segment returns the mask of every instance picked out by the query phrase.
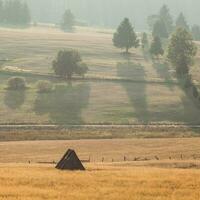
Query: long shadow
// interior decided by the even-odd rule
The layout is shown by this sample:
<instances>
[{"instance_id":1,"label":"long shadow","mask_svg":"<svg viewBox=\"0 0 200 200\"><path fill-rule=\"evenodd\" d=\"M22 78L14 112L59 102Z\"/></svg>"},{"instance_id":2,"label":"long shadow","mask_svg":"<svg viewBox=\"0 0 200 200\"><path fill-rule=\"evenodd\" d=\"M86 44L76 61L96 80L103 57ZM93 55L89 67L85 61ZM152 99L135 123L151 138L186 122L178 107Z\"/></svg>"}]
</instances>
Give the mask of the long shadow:
<instances>
[{"instance_id":1,"label":"long shadow","mask_svg":"<svg viewBox=\"0 0 200 200\"><path fill-rule=\"evenodd\" d=\"M174 85L169 83L173 82L172 74L170 73L170 69L168 64L166 63L157 62L153 62L153 66L156 70L157 73L160 77L161 78L165 80L167 86L172 90L174 89Z\"/></svg>"},{"instance_id":2,"label":"long shadow","mask_svg":"<svg viewBox=\"0 0 200 200\"><path fill-rule=\"evenodd\" d=\"M142 54L145 60L145 61L149 61L151 57L150 56L149 51L146 49L142 49Z\"/></svg>"},{"instance_id":3,"label":"long shadow","mask_svg":"<svg viewBox=\"0 0 200 200\"><path fill-rule=\"evenodd\" d=\"M151 109L148 105L147 96L147 83L145 83L145 74L144 67L138 64L133 63L128 61L123 63L118 63L117 67L119 76L125 78L129 78L131 77L135 79L141 80L142 83L133 83L122 81L121 84L125 89L129 98L131 103L134 110L132 114L131 112L130 118L137 118L138 123L146 123L150 122L159 123L166 122L175 123L196 124L200 124L200 109L196 108L194 104L188 95L184 92L182 96L180 96L180 101L170 101L170 98L173 98L174 92L176 91L174 87L173 92L172 90L173 96L165 96L162 98L168 98L168 103L162 103L161 98L156 106L155 103ZM169 88L168 84L159 86L156 84L152 84L151 87L162 87L154 90L157 91L164 90ZM171 80L171 77L166 77L166 79ZM162 94L157 93L158 97ZM180 93L176 95L181 95Z\"/></svg>"},{"instance_id":4,"label":"long shadow","mask_svg":"<svg viewBox=\"0 0 200 200\"><path fill-rule=\"evenodd\" d=\"M118 63L117 66L118 76L125 78L130 78L140 80L145 82L143 83L131 83L123 82L121 83L122 85L125 89L129 98L131 103L134 110L130 117L133 118L137 118L138 123L142 123L147 124L149 120L148 105L146 95L146 94L145 71L143 65L133 63L128 60L127 62L122 63Z\"/></svg>"},{"instance_id":5,"label":"long shadow","mask_svg":"<svg viewBox=\"0 0 200 200\"><path fill-rule=\"evenodd\" d=\"M50 119L51 124L52 123L59 124L82 124L83 120L81 114L82 109L83 109L88 106L90 91L90 87L87 83L83 83L75 86L69 85L57 85L55 89L52 93L42 94L38 94L37 98L36 98L34 106L34 110L36 114L41 115L48 114Z\"/></svg>"},{"instance_id":6,"label":"long shadow","mask_svg":"<svg viewBox=\"0 0 200 200\"><path fill-rule=\"evenodd\" d=\"M196 124L194 125L200 124L200 104L198 103L197 102L193 96L192 89L190 88L186 88L182 87L181 80L182 79L178 79L179 81L180 86L179 86L182 91L186 95L182 96L181 100L184 107L184 116L186 120L190 124ZM195 128L194 131L196 131ZM199 134L199 129L198 132Z\"/></svg>"},{"instance_id":7,"label":"long shadow","mask_svg":"<svg viewBox=\"0 0 200 200\"><path fill-rule=\"evenodd\" d=\"M14 91L12 90L7 90L5 94L4 103L6 106L13 110L19 109L24 103L26 98L26 95L25 90Z\"/></svg>"}]
</instances>

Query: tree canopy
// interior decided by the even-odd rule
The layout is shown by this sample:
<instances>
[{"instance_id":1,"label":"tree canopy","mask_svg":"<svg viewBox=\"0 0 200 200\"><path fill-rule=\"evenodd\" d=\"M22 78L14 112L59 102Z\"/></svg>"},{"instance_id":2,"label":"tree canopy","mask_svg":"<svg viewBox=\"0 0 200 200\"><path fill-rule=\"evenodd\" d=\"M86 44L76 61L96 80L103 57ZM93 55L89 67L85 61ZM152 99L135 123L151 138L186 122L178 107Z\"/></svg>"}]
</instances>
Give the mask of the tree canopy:
<instances>
[{"instance_id":1,"label":"tree canopy","mask_svg":"<svg viewBox=\"0 0 200 200\"><path fill-rule=\"evenodd\" d=\"M148 48L149 43L148 38L148 36L146 32L145 31L142 35L141 44L142 42L142 47L144 50L147 46Z\"/></svg>"},{"instance_id":2,"label":"tree canopy","mask_svg":"<svg viewBox=\"0 0 200 200\"><path fill-rule=\"evenodd\" d=\"M173 19L170 13L170 11L168 7L166 6L168 5L163 5L161 9L160 8L160 12L159 14L160 18L165 24L168 34L170 34L173 30L174 26L173 28Z\"/></svg>"},{"instance_id":3,"label":"tree canopy","mask_svg":"<svg viewBox=\"0 0 200 200\"><path fill-rule=\"evenodd\" d=\"M151 42L150 53L153 57L154 56L158 57L160 55L162 56L164 53L164 49L163 51L161 40L159 36L154 36L152 43Z\"/></svg>"},{"instance_id":4,"label":"tree canopy","mask_svg":"<svg viewBox=\"0 0 200 200\"><path fill-rule=\"evenodd\" d=\"M176 71L178 75L184 75L189 73L189 66L193 65L194 57L197 53L197 49L194 43L191 35L186 29L182 28L178 28L171 38L168 49L168 58L172 65L173 65L176 67Z\"/></svg>"},{"instance_id":5,"label":"tree canopy","mask_svg":"<svg viewBox=\"0 0 200 200\"><path fill-rule=\"evenodd\" d=\"M164 38L168 38L169 34L168 36L168 32L165 24L165 22L161 19L159 20L154 24L153 31L152 33L154 37L159 36L157 37Z\"/></svg>"},{"instance_id":6,"label":"tree canopy","mask_svg":"<svg viewBox=\"0 0 200 200\"><path fill-rule=\"evenodd\" d=\"M121 23L118 28L116 32L114 33L113 40L114 46L118 47L116 48L126 49L126 53L128 53L129 49L133 47L137 48L139 45L139 41L135 32L134 33L134 29L130 22L128 18L125 18Z\"/></svg>"},{"instance_id":7,"label":"tree canopy","mask_svg":"<svg viewBox=\"0 0 200 200\"><path fill-rule=\"evenodd\" d=\"M3 2L1 0L0 5L0 12L1 10L0 19L0 23L10 25L25 26L29 25L30 21L31 21L31 17L28 5L24 2L22 2L19 0L10 0Z\"/></svg>"},{"instance_id":8,"label":"tree canopy","mask_svg":"<svg viewBox=\"0 0 200 200\"><path fill-rule=\"evenodd\" d=\"M75 18L72 12L70 11L72 10L66 10L63 16L61 24L61 28L65 31L72 31L75 24Z\"/></svg>"},{"instance_id":9,"label":"tree canopy","mask_svg":"<svg viewBox=\"0 0 200 200\"><path fill-rule=\"evenodd\" d=\"M193 25L192 28L191 32L192 32L193 39L197 41L200 41L200 26L198 25Z\"/></svg>"},{"instance_id":10,"label":"tree canopy","mask_svg":"<svg viewBox=\"0 0 200 200\"><path fill-rule=\"evenodd\" d=\"M80 54L75 50L61 50L60 52L59 50L57 57L53 62L53 69L56 75L60 76L61 78L70 80L74 74L80 75L84 75L88 70L86 64L83 64L82 61Z\"/></svg>"},{"instance_id":11,"label":"tree canopy","mask_svg":"<svg viewBox=\"0 0 200 200\"><path fill-rule=\"evenodd\" d=\"M181 12L178 17L176 21L176 28L180 28L179 27L186 29L188 32L190 29L189 25L188 25L186 20L185 17L182 12Z\"/></svg>"}]
</instances>

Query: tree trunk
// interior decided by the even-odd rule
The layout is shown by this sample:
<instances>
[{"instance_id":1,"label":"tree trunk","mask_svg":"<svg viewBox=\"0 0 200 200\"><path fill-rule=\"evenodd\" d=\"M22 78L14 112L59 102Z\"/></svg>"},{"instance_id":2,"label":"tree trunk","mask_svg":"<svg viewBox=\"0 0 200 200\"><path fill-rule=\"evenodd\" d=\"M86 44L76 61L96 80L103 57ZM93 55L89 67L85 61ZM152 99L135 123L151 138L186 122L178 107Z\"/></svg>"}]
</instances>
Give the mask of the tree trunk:
<instances>
[{"instance_id":1,"label":"tree trunk","mask_svg":"<svg viewBox=\"0 0 200 200\"><path fill-rule=\"evenodd\" d=\"M126 48L126 54L130 53L129 52L129 48L127 46Z\"/></svg>"},{"instance_id":2,"label":"tree trunk","mask_svg":"<svg viewBox=\"0 0 200 200\"><path fill-rule=\"evenodd\" d=\"M67 81L71 81L72 77L72 75L71 74L67 74L67 78L66 76L67 80Z\"/></svg>"}]
</instances>

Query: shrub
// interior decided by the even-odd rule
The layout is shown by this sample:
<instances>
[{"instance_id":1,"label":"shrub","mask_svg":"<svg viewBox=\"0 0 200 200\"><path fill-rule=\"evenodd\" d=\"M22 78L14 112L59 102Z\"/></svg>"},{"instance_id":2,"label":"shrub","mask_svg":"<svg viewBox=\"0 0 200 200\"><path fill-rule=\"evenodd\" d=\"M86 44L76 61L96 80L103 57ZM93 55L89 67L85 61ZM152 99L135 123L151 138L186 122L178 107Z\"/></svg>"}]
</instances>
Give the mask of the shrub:
<instances>
[{"instance_id":1,"label":"shrub","mask_svg":"<svg viewBox=\"0 0 200 200\"><path fill-rule=\"evenodd\" d=\"M13 77L9 79L8 82L8 89L15 90L24 90L26 87L26 82L24 78L20 77Z\"/></svg>"},{"instance_id":2,"label":"shrub","mask_svg":"<svg viewBox=\"0 0 200 200\"><path fill-rule=\"evenodd\" d=\"M37 84L37 89L39 93L47 93L52 91L53 89L53 85L48 81L39 81Z\"/></svg>"},{"instance_id":3,"label":"shrub","mask_svg":"<svg viewBox=\"0 0 200 200\"><path fill-rule=\"evenodd\" d=\"M192 80L191 75L187 74L184 75L179 78L181 78L180 81L181 85L185 88L187 89L192 87L193 85L193 84Z\"/></svg>"},{"instance_id":4,"label":"shrub","mask_svg":"<svg viewBox=\"0 0 200 200\"><path fill-rule=\"evenodd\" d=\"M82 76L84 76L88 71L88 67L85 63L81 63L77 68L76 71L77 75Z\"/></svg>"},{"instance_id":5,"label":"shrub","mask_svg":"<svg viewBox=\"0 0 200 200\"><path fill-rule=\"evenodd\" d=\"M199 94L198 90L196 86L193 86L193 94L194 98L198 98Z\"/></svg>"}]
</instances>

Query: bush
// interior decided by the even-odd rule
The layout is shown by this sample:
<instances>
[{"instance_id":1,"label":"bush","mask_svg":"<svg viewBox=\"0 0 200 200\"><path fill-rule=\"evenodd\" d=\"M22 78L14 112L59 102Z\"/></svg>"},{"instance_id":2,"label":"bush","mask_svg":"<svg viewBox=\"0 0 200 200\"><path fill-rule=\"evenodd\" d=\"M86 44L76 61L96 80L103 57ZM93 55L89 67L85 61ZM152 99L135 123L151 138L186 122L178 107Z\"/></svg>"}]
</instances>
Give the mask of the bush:
<instances>
[{"instance_id":1,"label":"bush","mask_svg":"<svg viewBox=\"0 0 200 200\"><path fill-rule=\"evenodd\" d=\"M39 81L37 84L37 89L39 93L47 93L52 91L53 89L53 85L48 81Z\"/></svg>"},{"instance_id":2,"label":"bush","mask_svg":"<svg viewBox=\"0 0 200 200\"><path fill-rule=\"evenodd\" d=\"M199 94L198 90L196 86L193 86L193 94L194 98L198 98Z\"/></svg>"},{"instance_id":3,"label":"bush","mask_svg":"<svg viewBox=\"0 0 200 200\"><path fill-rule=\"evenodd\" d=\"M88 71L88 67L85 63L81 63L77 68L76 71L77 75L82 76L84 76Z\"/></svg>"},{"instance_id":4,"label":"bush","mask_svg":"<svg viewBox=\"0 0 200 200\"><path fill-rule=\"evenodd\" d=\"M183 85L185 88L189 88L193 86L191 75L185 74L187 75L185 75L182 77L183 81Z\"/></svg>"},{"instance_id":5,"label":"bush","mask_svg":"<svg viewBox=\"0 0 200 200\"><path fill-rule=\"evenodd\" d=\"M24 78L20 77L13 77L9 79L8 82L8 89L15 90L22 90L26 89L26 82Z\"/></svg>"}]
</instances>

